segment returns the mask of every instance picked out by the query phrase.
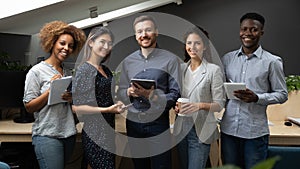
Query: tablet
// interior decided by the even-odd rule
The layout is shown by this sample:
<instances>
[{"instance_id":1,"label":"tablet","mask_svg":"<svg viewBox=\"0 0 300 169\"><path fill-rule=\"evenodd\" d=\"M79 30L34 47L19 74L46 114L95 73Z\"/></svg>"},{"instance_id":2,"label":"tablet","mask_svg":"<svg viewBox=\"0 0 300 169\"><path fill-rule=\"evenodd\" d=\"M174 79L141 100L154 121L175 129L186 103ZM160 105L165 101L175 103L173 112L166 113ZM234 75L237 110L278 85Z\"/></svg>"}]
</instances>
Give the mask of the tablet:
<instances>
[{"instance_id":1,"label":"tablet","mask_svg":"<svg viewBox=\"0 0 300 169\"><path fill-rule=\"evenodd\" d=\"M155 80L145 79L141 79L133 78L132 80L131 78L131 82L134 86L134 83L136 83L143 87L145 89L151 89L152 86L154 86L154 90L156 88L156 84Z\"/></svg>"},{"instance_id":2,"label":"tablet","mask_svg":"<svg viewBox=\"0 0 300 169\"><path fill-rule=\"evenodd\" d=\"M246 84L244 83L226 83L228 82L224 83L224 86L226 94L228 99L235 99L239 100L238 98L234 96L234 91L239 90L246 90Z\"/></svg>"}]
</instances>

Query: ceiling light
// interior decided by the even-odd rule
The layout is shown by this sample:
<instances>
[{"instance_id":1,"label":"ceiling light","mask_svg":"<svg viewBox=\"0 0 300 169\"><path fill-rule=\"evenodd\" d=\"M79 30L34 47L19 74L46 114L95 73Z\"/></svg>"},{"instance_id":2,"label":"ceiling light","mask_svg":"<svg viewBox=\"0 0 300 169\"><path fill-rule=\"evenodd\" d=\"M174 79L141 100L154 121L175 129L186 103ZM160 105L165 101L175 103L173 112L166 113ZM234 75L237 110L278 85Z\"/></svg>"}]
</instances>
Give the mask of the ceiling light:
<instances>
[{"instance_id":1,"label":"ceiling light","mask_svg":"<svg viewBox=\"0 0 300 169\"><path fill-rule=\"evenodd\" d=\"M98 15L98 17L93 19L89 18L88 18L71 23L70 24L82 29L97 25L103 23L111 21L111 20L123 17L128 16L132 14L148 10L157 7L171 3L177 3L179 6L182 2L182 0L150 0L145 2L144 2L126 7Z\"/></svg>"},{"instance_id":2,"label":"ceiling light","mask_svg":"<svg viewBox=\"0 0 300 169\"><path fill-rule=\"evenodd\" d=\"M19 14L25 12L40 8L62 2L65 0L38 0L34 1L30 0L11 0L9 1L5 1L5 3L1 3L0 8L0 19L8 17ZM7 10L8 9L10 10Z\"/></svg>"}]
</instances>

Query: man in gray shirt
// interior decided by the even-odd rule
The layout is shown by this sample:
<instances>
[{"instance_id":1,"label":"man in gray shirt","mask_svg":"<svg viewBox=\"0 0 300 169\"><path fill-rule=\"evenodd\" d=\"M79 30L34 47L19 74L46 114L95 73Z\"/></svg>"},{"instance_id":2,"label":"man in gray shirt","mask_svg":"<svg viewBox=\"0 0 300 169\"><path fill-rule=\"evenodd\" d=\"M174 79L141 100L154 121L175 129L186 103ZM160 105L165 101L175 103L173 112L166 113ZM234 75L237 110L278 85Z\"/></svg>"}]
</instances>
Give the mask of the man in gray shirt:
<instances>
[{"instance_id":1,"label":"man in gray shirt","mask_svg":"<svg viewBox=\"0 0 300 169\"><path fill-rule=\"evenodd\" d=\"M150 166L153 169L170 169L171 167L170 139L169 122L169 110L176 105L176 101L180 96L180 91L179 87L180 81L180 65L179 58L170 52L158 48L156 40L158 33L154 18L144 15L136 18L133 24L136 39L140 47L140 49L127 56L121 65L121 71L118 96L125 104L133 103L129 108L126 121L127 136L134 138L140 138L129 140L128 142L132 153L135 158L133 158L135 169L144 169ZM131 82L131 78L153 80L155 81L155 85L149 88L145 87L140 83ZM145 140L140 142L139 142L141 138ZM160 137L160 135L164 135L164 137Z\"/></svg>"},{"instance_id":2,"label":"man in gray shirt","mask_svg":"<svg viewBox=\"0 0 300 169\"><path fill-rule=\"evenodd\" d=\"M240 37L242 45L240 49L225 54L222 59L224 66L227 81L234 82L242 82L246 84L247 89L235 91L234 94L239 100L234 99L228 100L221 124L222 155L224 164L233 164L245 169L249 169L260 161L264 160L267 156L269 132L266 110L268 105L272 104L283 103L287 100L287 92L282 60L281 58L270 53L262 48L259 41L264 32L264 17L256 13L248 13L240 18Z\"/></svg>"}]
</instances>

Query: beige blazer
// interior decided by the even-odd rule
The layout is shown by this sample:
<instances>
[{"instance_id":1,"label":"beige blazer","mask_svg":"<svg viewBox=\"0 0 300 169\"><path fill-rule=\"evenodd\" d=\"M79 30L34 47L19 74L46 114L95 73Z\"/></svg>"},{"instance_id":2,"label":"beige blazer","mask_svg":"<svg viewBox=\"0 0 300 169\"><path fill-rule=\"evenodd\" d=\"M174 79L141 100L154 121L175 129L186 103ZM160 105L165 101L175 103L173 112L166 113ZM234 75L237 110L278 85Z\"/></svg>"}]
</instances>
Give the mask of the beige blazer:
<instances>
[{"instance_id":1,"label":"beige blazer","mask_svg":"<svg viewBox=\"0 0 300 169\"><path fill-rule=\"evenodd\" d=\"M184 91L181 93L187 93L187 95L181 97L186 97L190 99L190 102L215 102L219 104L223 109L224 105L225 97L223 85L224 80L224 76L219 66L209 63L205 60L203 60L199 68L199 71L195 79L196 79L192 84L192 88L188 93ZM202 143L210 144L214 141L219 138L219 132L217 126L217 121L215 117L213 112L201 110L194 113L192 117L194 121L195 128L197 133L197 135ZM177 116L174 126L174 131L172 132L176 135L180 133L186 117ZM190 62L181 65L181 67L183 74L182 86L186 84L184 81L187 69L190 64ZM181 90L184 90L183 86Z\"/></svg>"}]
</instances>

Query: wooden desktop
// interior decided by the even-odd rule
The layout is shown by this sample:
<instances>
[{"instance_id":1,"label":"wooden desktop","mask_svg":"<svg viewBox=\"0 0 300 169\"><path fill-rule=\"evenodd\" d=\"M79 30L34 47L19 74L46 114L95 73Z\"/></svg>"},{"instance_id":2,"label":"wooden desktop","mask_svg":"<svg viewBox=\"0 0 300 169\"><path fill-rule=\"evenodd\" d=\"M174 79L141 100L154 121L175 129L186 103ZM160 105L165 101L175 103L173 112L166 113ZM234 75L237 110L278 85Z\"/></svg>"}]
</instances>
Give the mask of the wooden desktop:
<instances>
[{"instance_id":1,"label":"wooden desktop","mask_svg":"<svg viewBox=\"0 0 300 169\"><path fill-rule=\"evenodd\" d=\"M32 141L31 134L31 128L33 123L16 123L12 120L0 120L0 142L30 142ZM216 166L219 165L219 149L218 144L217 142L212 145L212 149L210 154L211 158L210 157L210 162L212 166ZM125 120L124 116L120 115L116 115L116 131L120 132L121 133L126 133ZM80 124L77 124L78 135L77 140L79 143L81 140L81 134L80 134L82 129L83 123L78 123ZM174 122L175 116L174 112L170 111L170 116L171 126ZM118 156L116 159L116 163L117 167L116 168L121 165L120 164L122 159L123 158ZM178 160L174 160L176 163L174 169L178 169ZM176 156L176 151L172 151Z\"/></svg>"},{"instance_id":2,"label":"wooden desktop","mask_svg":"<svg viewBox=\"0 0 300 169\"><path fill-rule=\"evenodd\" d=\"M268 108L268 113L269 119L271 123L269 126L270 130L270 138L269 143L270 145L293 146L300 146L300 127L296 125L288 126L284 125L286 115L282 115L278 111L282 110L282 106L286 105L275 105ZM0 120L0 142L31 142L31 131L32 123L16 123L11 120ZM220 147L218 142L212 144L210 156L210 161L212 166L218 166L223 164L220 157ZM116 130L122 133L126 133L125 124L125 118L119 114L116 118ZM79 123L77 126L78 132L78 141L80 141L80 135L83 123ZM174 114L170 113L171 122L174 121ZM296 114L287 114L290 115L298 115ZM117 163L121 163L118 160ZM300 110L299 108L295 110Z\"/></svg>"},{"instance_id":3,"label":"wooden desktop","mask_svg":"<svg viewBox=\"0 0 300 169\"><path fill-rule=\"evenodd\" d=\"M291 91L293 92L289 92L288 101L282 104L276 104L268 106L267 111L268 119L270 123L269 127L270 131L270 137L269 144L272 145L293 146L299 146L300 144L300 127L295 124L292 124L292 126L288 126L284 124L287 116L296 117L300 118L300 106L299 102L300 98L300 93L297 91Z\"/></svg>"}]
</instances>

